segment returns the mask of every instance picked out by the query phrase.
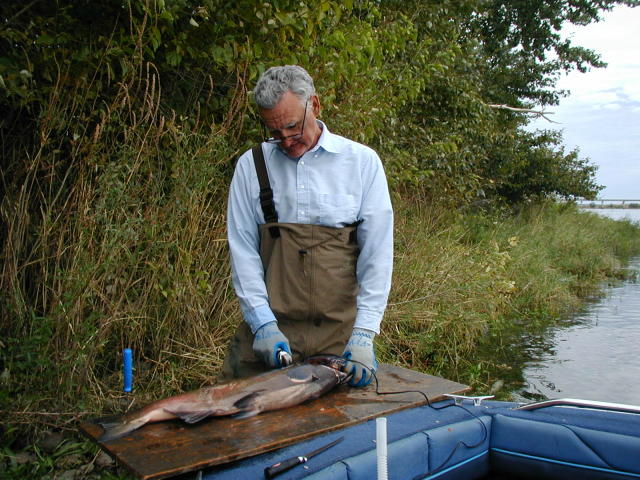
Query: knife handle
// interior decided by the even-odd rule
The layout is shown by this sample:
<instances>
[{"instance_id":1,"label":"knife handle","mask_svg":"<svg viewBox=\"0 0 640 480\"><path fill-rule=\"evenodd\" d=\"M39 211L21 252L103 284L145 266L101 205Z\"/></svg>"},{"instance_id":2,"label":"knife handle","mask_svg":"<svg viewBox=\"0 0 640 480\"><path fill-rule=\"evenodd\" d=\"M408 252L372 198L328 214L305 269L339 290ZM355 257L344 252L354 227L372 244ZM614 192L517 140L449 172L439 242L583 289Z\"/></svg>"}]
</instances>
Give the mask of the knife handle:
<instances>
[{"instance_id":1,"label":"knife handle","mask_svg":"<svg viewBox=\"0 0 640 480\"><path fill-rule=\"evenodd\" d=\"M266 467L264 471L265 477L267 479L271 479L280 474L294 467L295 466L306 462L307 458L300 456L298 457L293 457L277 463L269 467Z\"/></svg>"}]
</instances>

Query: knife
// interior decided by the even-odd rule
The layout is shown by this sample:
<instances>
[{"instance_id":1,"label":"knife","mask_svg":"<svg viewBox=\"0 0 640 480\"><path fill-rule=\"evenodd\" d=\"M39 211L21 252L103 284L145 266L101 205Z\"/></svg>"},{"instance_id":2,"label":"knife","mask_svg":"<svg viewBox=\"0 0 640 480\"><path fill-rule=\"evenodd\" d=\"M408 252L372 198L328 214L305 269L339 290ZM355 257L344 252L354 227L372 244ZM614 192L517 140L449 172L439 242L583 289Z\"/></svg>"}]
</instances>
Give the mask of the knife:
<instances>
[{"instance_id":1,"label":"knife","mask_svg":"<svg viewBox=\"0 0 640 480\"><path fill-rule=\"evenodd\" d=\"M280 474L296 466L307 462L311 458L321 453L334 446L343 440L344 436L330 442L330 443L308 453L304 456L293 457L265 468L264 473L266 479L271 479Z\"/></svg>"},{"instance_id":2,"label":"knife","mask_svg":"<svg viewBox=\"0 0 640 480\"><path fill-rule=\"evenodd\" d=\"M277 358L281 366L282 367L286 367L292 364L292 358L290 354L288 352L281 348L279 348L277 354Z\"/></svg>"}]
</instances>

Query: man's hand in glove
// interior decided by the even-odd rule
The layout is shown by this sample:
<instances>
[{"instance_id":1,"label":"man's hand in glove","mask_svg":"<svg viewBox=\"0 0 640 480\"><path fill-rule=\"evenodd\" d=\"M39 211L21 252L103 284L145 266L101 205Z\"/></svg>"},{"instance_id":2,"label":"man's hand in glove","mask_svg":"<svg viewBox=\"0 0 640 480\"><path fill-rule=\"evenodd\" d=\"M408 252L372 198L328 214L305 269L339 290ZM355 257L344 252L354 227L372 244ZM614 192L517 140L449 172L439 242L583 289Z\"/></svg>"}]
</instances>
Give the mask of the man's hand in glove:
<instances>
[{"instance_id":1,"label":"man's hand in glove","mask_svg":"<svg viewBox=\"0 0 640 480\"><path fill-rule=\"evenodd\" d=\"M288 339L284 335L279 329L276 320L263 325L256 331L252 347L256 356L266 364L272 368L280 368L291 363L291 352ZM279 355L281 349L288 354L288 360L284 360L287 355Z\"/></svg>"},{"instance_id":2,"label":"man's hand in glove","mask_svg":"<svg viewBox=\"0 0 640 480\"><path fill-rule=\"evenodd\" d=\"M374 374L378 368L378 364L375 355L373 343L375 332L360 328L354 328L351 336L346 346L342 355L347 361L343 369L345 372L352 375L349 384L356 387L363 387L371 383Z\"/></svg>"}]
</instances>

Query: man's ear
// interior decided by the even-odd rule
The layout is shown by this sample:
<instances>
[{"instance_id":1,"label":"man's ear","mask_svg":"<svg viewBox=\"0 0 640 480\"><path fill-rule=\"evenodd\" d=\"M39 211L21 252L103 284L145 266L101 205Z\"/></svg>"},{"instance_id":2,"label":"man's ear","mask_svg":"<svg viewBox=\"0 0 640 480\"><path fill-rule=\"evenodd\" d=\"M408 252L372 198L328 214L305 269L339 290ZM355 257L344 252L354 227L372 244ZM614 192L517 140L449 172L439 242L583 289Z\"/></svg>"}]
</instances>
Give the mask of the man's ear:
<instances>
[{"instance_id":1,"label":"man's ear","mask_svg":"<svg viewBox=\"0 0 640 480\"><path fill-rule=\"evenodd\" d=\"M320 101L318 96L314 94L311 98L312 104L312 110L315 116L315 117L319 117L321 112L321 106Z\"/></svg>"}]
</instances>

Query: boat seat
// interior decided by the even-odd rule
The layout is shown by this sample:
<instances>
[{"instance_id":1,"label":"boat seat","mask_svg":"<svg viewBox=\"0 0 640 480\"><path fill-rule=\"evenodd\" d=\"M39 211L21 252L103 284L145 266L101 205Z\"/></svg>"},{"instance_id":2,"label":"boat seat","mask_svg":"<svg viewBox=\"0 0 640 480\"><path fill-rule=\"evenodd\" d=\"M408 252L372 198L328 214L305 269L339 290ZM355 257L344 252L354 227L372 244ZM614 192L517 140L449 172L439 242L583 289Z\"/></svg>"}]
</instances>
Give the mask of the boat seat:
<instances>
[{"instance_id":1,"label":"boat seat","mask_svg":"<svg viewBox=\"0 0 640 480\"><path fill-rule=\"evenodd\" d=\"M492 472L509 475L518 478L571 479L596 479L601 480L631 478L640 478L640 468L636 458L640 449L640 438L632 430L638 428L637 415L621 413L553 407L545 410L529 411L506 410L494 416L492 428L490 460Z\"/></svg>"},{"instance_id":2,"label":"boat seat","mask_svg":"<svg viewBox=\"0 0 640 480\"><path fill-rule=\"evenodd\" d=\"M488 454L491 422L490 415L472 419L466 413L466 419L416 433L388 444L388 469L391 478L411 479L424 474L431 474L430 478L438 478L444 480L470 480L482 478L489 472L489 458ZM377 463L375 445L370 450L351 457L344 458L322 470L305 478L309 480L369 480L376 477Z\"/></svg>"}]
</instances>

